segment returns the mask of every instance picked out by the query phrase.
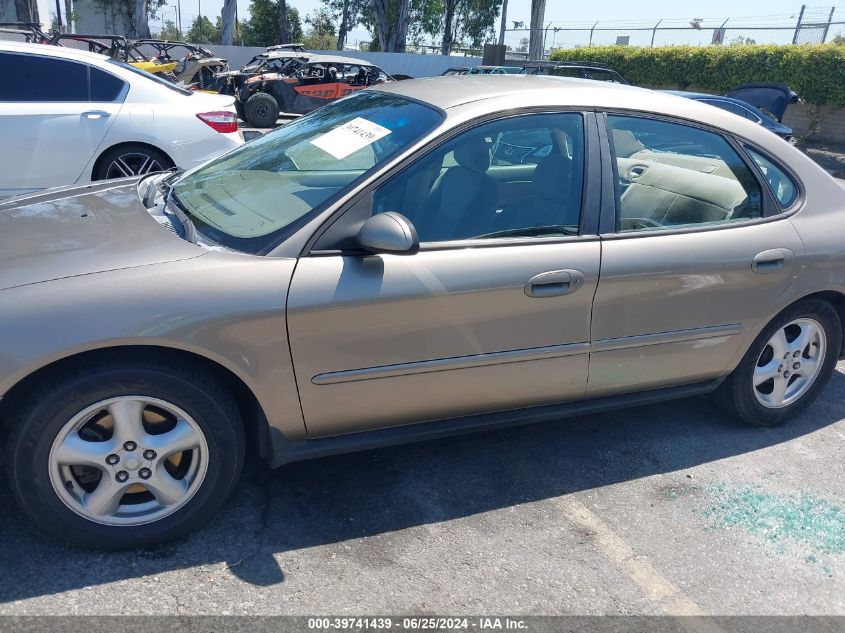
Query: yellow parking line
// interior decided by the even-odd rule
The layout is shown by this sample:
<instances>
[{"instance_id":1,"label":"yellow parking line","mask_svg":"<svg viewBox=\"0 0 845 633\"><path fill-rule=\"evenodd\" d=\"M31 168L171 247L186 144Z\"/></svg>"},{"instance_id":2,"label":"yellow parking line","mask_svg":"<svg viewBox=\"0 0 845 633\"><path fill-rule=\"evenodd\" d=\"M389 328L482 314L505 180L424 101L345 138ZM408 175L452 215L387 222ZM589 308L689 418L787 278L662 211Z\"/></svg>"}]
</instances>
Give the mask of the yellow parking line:
<instances>
[{"instance_id":1,"label":"yellow parking line","mask_svg":"<svg viewBox=\"0 0 845 633\"><path fill-rule=\"evenodd\" d=\"M725 633L722 629L712 622L700 618L706 614L696 603L686 596L666 578L658 572L645 556L637 556L631 546L585 505L571 497L564 497L557 500L562 513L571 523L591 532L600 551L609 559L661 607L670 616L695 616L679 619L679 624L693 633Z\"/></svg>"}]
</instances>

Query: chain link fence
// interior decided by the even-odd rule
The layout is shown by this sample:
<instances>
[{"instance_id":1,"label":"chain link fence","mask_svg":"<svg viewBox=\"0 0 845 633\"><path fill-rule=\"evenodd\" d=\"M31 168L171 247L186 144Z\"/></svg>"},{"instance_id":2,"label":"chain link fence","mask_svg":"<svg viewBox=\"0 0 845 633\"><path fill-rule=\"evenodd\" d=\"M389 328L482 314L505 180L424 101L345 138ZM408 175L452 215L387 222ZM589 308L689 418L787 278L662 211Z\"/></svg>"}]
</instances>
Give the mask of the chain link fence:
<instances>
[{"instance_id":1,"label":"chain link fence","mask_svg":"<svg viewBox=\"0 0 845 633\"><path fill-rule=\"evenodd\" d=\"M544 29L544 50L548 53L557 48L574 48L614 44L643 47L675 45L700 46L734 44L816 44L834 41L845 36L845 5L809 6L803 5L793 13L766 16L715 18L693 18L689 20L668 19L583 23L549 22ZM507 29L505 40L515 58L527 49L529 30L525 23L512 21L515 28Z\"/></svg>"}]
</instances>

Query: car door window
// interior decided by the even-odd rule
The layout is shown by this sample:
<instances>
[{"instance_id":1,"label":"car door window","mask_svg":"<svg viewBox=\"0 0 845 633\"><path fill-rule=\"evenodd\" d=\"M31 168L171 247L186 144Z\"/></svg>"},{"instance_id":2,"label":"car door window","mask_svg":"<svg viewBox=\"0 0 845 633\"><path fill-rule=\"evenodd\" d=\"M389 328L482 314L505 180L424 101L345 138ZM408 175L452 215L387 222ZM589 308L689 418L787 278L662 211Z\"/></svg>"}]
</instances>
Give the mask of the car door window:
<instances>
[{"instance_id":1,"label":"car door window","mask_svg":"<svg viewBox=\"0 0 845 633\"><path fill-rule=\"evenodd\" d=\"M5 53L0 56L0 77L4 78L0 86L0 101L31 102L88 102L88 89L87 66L75 62L26 54L9 54Z\"/></svg>"},{"instance_id":2,"label":"car door window","mask_svg":"<svg viewBox=\"0 0 845 633\"><path fill-rule=\"evenodd\" d=\"M663 230L689 226L719 224L758 218L763 214L762 189L754 173L724 137L713 132L686 125L641 117L609 115L608 119L617 170L617 229L622 232Z\"/></svg>"},{"instance_id":3,"label":"car door window","mask_svg":"<svg viewBox=\"0 0 845 633\"><path fill-rule=\"evenodd\" d=\"M557 237L577 234L580 221L584 172L584 137L582 116L576 112L513 117L481 125L461 133L432 151L378 189L374 196L374 213L397 211L407 216L415 224L421 242L433 242L504 237ZM520 194L517 198L506 193L517 187Z\"/></svg>"}]
</instances>

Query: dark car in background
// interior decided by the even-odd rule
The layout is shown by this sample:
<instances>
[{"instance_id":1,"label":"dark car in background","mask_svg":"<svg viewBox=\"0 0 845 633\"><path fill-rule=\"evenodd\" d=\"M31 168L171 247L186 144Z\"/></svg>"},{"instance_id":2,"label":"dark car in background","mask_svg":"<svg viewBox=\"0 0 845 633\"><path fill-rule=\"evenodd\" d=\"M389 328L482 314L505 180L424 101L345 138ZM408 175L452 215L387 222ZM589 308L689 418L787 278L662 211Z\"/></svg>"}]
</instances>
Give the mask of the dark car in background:
<instances>
[{"instance_id":1,"label":"dark car in background","mask_svg":"<svg viewBox=\"0 0 845 633\"><path fill-rule=\"evenodd\" d=\"M538 60L528 62L523 66L522 74L535 75L547 75L595 80L628 85L629 83L620 73L609 66L598 62L584 61L556 61Z\"/></svg>"},{"instance_id":2,"label":"dark car in background","mask_svg":"<svg viewBox=\"0 0 845 633\"><path fill-rule=\"evenodd\" d=\"M798 95L784 84L757 83L740 85L723 96L697 92L677 91L666 91L672 94L688 98L717 107L757 123L791 143L796 142L792 128L781 121L789 105L799 101Z\"/></svg>"}]
</instances>

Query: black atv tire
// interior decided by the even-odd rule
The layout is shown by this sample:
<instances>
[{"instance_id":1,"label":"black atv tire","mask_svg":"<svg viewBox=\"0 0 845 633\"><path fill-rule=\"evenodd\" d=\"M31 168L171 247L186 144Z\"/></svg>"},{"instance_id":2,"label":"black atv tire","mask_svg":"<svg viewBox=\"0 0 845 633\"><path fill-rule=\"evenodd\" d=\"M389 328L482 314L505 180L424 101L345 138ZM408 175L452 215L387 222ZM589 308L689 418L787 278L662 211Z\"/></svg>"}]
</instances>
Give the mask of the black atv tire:
<instances>
[{"instance_id":1,"label":"black atv tire","mask_svg":"<svg viewBox=\"0 0 845 633\"><path fill-rule=\"evenodd\" d=\"M280 111L278 101L271 95L263 92L259 92L252 95L243 106L244 112L244 119L250 126L260 128L270 128L275 127L276 121L278 120Z\"/></svg>"}]
</instances>

